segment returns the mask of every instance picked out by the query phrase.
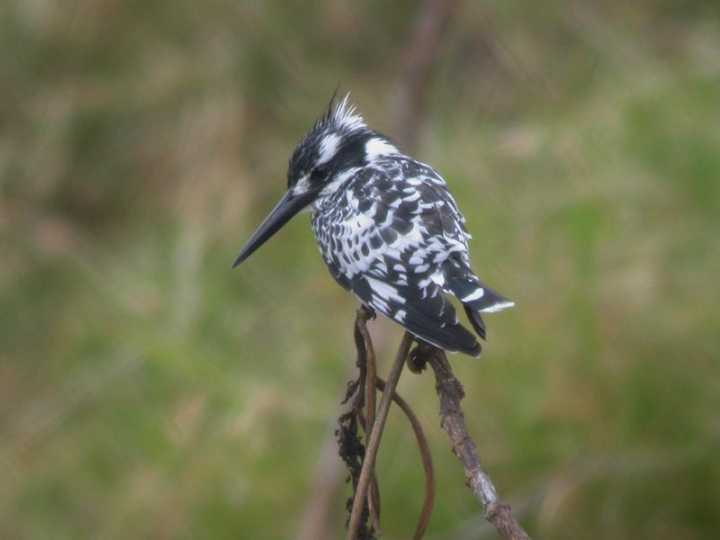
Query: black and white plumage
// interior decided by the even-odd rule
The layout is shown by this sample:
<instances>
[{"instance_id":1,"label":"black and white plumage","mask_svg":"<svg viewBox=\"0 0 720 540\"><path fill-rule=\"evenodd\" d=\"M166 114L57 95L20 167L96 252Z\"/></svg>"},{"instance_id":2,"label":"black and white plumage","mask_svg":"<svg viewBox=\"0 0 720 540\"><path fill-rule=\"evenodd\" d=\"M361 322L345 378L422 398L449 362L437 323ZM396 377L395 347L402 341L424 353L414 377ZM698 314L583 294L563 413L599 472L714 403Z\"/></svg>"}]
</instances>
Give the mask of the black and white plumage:
<instances>
[{"instance_id":1,"label":"black and white plumage","mask_svg":"<svg viewBox=\"0 0 720 540\"><path fill-rule=\"evenodd\" d=\"M237 266L294 215L305 208L312 212L312 227L323 258L332 275L341 286L355 294L361 302L397 322L421 340L449 351L457 351L476 356L480 353L480 346L474 334L461 325L446 294L454 295L462 304L472 326L480 337L485 338L485 326L480 314L510 308L513 303L487 287L476 277L471 268L465 220L442 177L431 167L403 154L384 136L368 128L346 97L338 103L331 103L327 111L295 149L289 164L287 193L250 239L235 262Z\"/></svg>"}]
</instances>

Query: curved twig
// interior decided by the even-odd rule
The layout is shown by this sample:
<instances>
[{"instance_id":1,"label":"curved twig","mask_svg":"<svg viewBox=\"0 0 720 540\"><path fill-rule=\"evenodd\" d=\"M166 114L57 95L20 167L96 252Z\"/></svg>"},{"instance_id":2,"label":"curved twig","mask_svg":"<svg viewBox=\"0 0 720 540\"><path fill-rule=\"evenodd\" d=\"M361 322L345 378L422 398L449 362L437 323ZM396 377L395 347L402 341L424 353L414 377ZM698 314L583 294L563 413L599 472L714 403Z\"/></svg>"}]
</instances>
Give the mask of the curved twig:
<instances>
[{"instance_id":1,"label":"curved twig","mask_svg":"<svg viewBox=\"0 0 720 540\"><path fill-rule=\"evenodd\" d=\"M347 540L356 540L359 527L365 505L365 501L377 453L392 399L392 394L395 390L411 346L413 339L410 333L406 332L402 340L393 365L389 374L386 388L389 390L384 393L377 411L377 416L369 436L361 471L355 492L347 535Z\"/></svg>"},{"instance_id":2,"label":"curved twig","mask_svg":"<svg viewBox=\"0 0 720 540\"><path fill-rule=\"evenodd\" d=\"M393 400L405 414L413 428L420 453L425 473L425 496L423 505L413 538L413 540L419 540L423 537L431 516L434 504L435 488L434 472L431 453L428 442L420 422L408 403L395 391L392 395ZM377 380L377 387L384 392L386 386L384 381L378 377Z\"/></svg>"}]
</instances>

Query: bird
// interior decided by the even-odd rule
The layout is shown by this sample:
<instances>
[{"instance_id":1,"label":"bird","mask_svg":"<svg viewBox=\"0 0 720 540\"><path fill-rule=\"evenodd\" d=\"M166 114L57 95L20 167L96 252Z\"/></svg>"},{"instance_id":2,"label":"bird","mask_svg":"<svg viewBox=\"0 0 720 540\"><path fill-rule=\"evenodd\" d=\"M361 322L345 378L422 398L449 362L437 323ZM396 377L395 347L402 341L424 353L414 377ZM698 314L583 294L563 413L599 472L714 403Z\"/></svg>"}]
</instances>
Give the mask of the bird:
<instances>
[{"instance_id":1,"label":"bird","mask_svg":"<svg viewBox=\"0 0 720 540\"><path fill-rule=\"evenodd\" d=\"M285 194L251 236L233 263L236 268L300 211L311 212L311 226L322 257L331 275L340 286L353 293L369 313L379 312L404 328L420 341L447 351L479 356L482 348L476 336L486 340L486 328L482 315L515 306L513 302L484 284L471 269L466 221L442 176L430 166L402 152L390 138L370 128L350 100L349 92L341 100L333 96L324 112L295 148L289 161ZM477 336L461 324L449 296L457 298Z\"/></svg>"}]
</instances>

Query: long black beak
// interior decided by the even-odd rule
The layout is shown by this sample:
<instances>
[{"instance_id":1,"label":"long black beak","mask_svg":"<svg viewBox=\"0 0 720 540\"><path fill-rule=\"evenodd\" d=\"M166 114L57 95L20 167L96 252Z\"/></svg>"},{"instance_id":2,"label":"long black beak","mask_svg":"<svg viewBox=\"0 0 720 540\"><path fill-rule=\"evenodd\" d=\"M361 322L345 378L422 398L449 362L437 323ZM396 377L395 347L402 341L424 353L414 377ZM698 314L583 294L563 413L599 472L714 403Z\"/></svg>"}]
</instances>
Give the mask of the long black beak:
<instances>
[{"instance_id":1,"label":"long black beak","mask_svg":"<svg viewBox=\"0 0 720 540\"><path fill-rule=\"evenodd\" d=\"M294 216L309 204L313 199L315 195L313 191L299 195L292 195L289 190L280 200L261 224L255 231L247 242L234 262L232 267L235 268L245 260L256 250L271 237Z\"/></svg>"}]
</instances>

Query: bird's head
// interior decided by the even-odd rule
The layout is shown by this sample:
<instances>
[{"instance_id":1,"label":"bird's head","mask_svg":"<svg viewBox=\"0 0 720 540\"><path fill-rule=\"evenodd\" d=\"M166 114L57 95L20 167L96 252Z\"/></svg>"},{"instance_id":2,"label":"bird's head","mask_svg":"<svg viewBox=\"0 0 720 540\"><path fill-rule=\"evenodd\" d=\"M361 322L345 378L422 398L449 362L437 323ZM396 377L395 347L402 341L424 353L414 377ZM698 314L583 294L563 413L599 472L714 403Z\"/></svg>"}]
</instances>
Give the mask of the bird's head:
<instances>
[{"instance_id":1,"label":"bird's head","mask_svg":"<svg viewBox=\"0 0 720 540\"><path fill-rule=\"evenodd\" d=\"M288 190L250 238L235 261L233 267L237 266L246 259L296 214L331 195L350 179L356 170L381 157L398 152L397 148L383 136L369 129L363 119L349 102L349 93L343 99L337 102L333 99L324 115L319 119L296 147L290 159L287 174Z\"/></svg>"}]
</instances>

